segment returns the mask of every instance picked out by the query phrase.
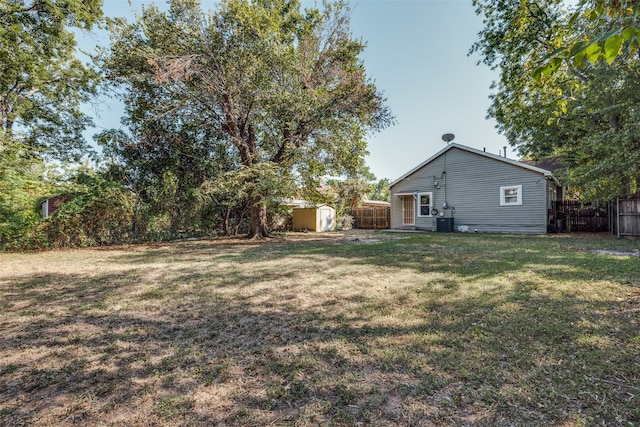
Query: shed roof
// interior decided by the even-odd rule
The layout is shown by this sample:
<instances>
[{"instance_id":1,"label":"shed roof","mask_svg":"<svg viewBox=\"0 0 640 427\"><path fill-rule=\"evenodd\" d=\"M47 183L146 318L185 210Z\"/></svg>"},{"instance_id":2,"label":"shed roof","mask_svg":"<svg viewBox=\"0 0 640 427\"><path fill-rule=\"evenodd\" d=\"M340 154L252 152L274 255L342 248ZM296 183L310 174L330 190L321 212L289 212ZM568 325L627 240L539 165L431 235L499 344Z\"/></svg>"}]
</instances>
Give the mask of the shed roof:
<instances>
[{"instance_id":1,"label":"shed roof","mask_svg":"<svg viewBox=\"0 0 640 427\"><path fill-rule=\"evenodd\" d=\"M301 207L295 207L293 208L294 210L307 209L315 210L324 207L328 207L332 209L335 209L335 207L331 205L324 203L320 203L322 204L315 204L307 206Z\"/></svg>"},{"instance_id":2,"label":"shed roof","mask_svg":"<svg viewBox=\"0 0 640 427\"><path fill-rule=\"evenodd\" d=\"M478 150L470 147L455 143L450 143L443 149L398 178L391 183L389 187L393 186L402 180L428 164L451 149L455 148L502 162L526 169L548 176L552 175L551 171L527 164L518 161L483 151Z\"/></svg>"}]
</instances>

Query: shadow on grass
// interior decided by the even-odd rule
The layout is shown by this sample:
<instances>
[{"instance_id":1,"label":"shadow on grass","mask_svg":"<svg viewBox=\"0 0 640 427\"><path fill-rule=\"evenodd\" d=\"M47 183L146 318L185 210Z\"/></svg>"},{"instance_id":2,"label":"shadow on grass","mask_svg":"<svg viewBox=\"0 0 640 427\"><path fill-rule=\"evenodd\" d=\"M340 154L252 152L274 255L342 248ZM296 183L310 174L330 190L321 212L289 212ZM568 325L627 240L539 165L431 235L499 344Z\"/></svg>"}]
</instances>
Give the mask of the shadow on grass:
<instances>
[{"instance_id":1,"label":"shadow on grass","mask_svg":"<svg viewBox=\"0 0 640 427\"><path fill-rule=\"evenodd\" d=\"M36 276L14 276L1 285L3 313L0 317L0 425L100 424L115 425L358 425L625 425L640 421L640 298L628 273L636 261L608 257L604 263L589 254L551 252L547 243L533 239L515 243L489 239L475 243L430 236L370 244L329 244L170 247L139 254L106 256L103 263L133 268L113 274L54 273ZM333 266L360 265L390 285L367 288L353 285L354 275L337 289L326 278ZM398 271L410 271L415 284L392 289ZM615 294L591 298L605 279L628 287L604 290ZM588 293L562 286L566 280L584 284ZM437 281L419 281L426 273L438 273ZM310 267L311 260L323 263L321 267Z\"/></svg>"},{"instance_id":2,"label":"shadow on grass","mask_svg":"<svg viewBox=\"0 0 640 427\"><path fill-rule=\"evenodd\" d=\"M179 265L185 262L206 264L230 262L250 266L260 261L278 260L284 257L296 257L300 259L299 268L304 268L306 263L334 261L342 259L346 262L368 266L394 267L422 272L454 272L456 276L471 280L481 280L528 269L554 280L572 279L582 276L589 280L612 279L626 285L640 286L640 259L634 257L614 256L588 252L597 249L636 249L637 243L630 241L622 241L606 236L594 237L590 235L573 238L566 236L482 235L427 233L399 237L386 233L377 233L374 243L362 243L361 238L332 240L327 238L298 242L279 240L250 242L242 241L228 242L214 244L206 241L179 246L169 244L153 247L149 250L131 252L116 258L118 262L140 266L161 262L167 265Z\"/></svg>"}]
</instances>

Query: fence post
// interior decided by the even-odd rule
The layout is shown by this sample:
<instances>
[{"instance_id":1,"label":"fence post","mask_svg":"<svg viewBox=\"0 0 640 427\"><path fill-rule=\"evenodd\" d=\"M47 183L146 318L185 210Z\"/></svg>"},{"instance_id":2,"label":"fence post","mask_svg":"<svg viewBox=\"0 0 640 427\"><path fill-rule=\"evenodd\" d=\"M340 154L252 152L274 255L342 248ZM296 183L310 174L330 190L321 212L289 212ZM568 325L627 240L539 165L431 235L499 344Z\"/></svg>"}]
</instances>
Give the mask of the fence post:
<instances>
[{"instance_id":1,"label":"fence post","mask_svg":"<svg viewBox=\"0 0 640 427\"><path fill-rule=\"evenodd\" d=\"M611 202L609 201L607 205L608 221L608 225L610 234L613 234L613 207Z\"/></svg>"},{"instance_id":2,"label":"fence post","mask_svg":"<svg viewBox=\"0 0 640 427\"><path fill-rule=\"evenodd\" d=\"M617 197L617 224L616 228L617 232L617 237L619 240L621 236L620 225L620 199L621 198Z\"/></svg>"}]
</instances>

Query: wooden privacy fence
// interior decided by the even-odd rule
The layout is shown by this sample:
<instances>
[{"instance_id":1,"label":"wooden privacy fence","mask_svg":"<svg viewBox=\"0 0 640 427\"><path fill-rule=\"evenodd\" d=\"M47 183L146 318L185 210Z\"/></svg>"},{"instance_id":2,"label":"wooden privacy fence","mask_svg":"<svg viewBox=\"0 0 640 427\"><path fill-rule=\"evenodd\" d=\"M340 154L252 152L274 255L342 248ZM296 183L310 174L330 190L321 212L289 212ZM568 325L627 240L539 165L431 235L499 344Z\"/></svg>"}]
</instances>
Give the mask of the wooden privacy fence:
<instances>
[{"instance_id":1,"label":"wooden privacy fence","mask_svg":"<svg viewBox=\"0 0 640 427\"><path fill-rule=\"evenodd\" d=\"M580 202L568 201L557 201L555 204L555 210L552 215L561 222L555 225L561 230L566 230L572 232L605 232L610 230L609 211L608 206L599 207L588 204L584 205Z\"/></svg>"},{"instance_id":2,"label":"wooden privacy fence","mask_svg":"<svg viewBox=\"0 0 640 427\"><path fill-rule=\"evenodd\" d=\"M352 212L355 222L354 227L360 229L390 229L390 207L363 207L361 208L354 208Z\"/></svg>"},{"instance_id":3,"label":"wooden privacy fence","mask_svg":"<svg viewBox=\"0 0 640 427\"><path fill-rule=\"evenodd\" d=\"M619 223L619 229L615 231L620 237L640 238L640 198L636 198L632 199L620 199L616 206L617 210L613 222L615 228Z\"/></svg>"}]
</instances>

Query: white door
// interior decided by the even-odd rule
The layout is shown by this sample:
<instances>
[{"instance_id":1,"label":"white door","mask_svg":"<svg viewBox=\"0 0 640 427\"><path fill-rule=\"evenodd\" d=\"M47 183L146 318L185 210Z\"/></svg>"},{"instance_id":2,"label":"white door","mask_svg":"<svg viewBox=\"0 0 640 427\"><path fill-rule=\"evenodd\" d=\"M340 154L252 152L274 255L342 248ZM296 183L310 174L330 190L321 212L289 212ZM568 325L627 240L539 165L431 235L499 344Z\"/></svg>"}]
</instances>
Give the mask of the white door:
<instances>
[{"instance_id":1,"label":"white door","mask_svg":"<svg viewBox=\"0 0 640 427\"><path fill-rule=\"evenodd\" d=\"M331 215L331 209L325 208L321 208L320 215L321 213L321 229L318 231L331 231L332 220Z\"/></svg>"}]
</instances>

